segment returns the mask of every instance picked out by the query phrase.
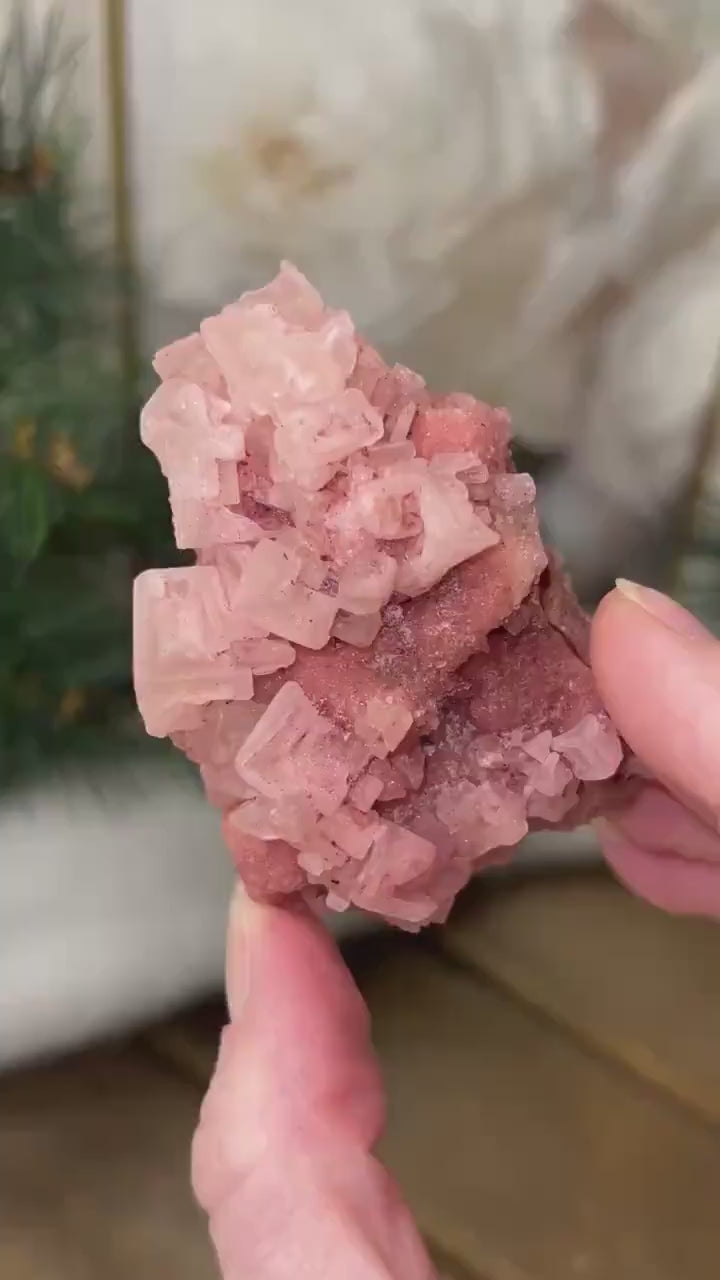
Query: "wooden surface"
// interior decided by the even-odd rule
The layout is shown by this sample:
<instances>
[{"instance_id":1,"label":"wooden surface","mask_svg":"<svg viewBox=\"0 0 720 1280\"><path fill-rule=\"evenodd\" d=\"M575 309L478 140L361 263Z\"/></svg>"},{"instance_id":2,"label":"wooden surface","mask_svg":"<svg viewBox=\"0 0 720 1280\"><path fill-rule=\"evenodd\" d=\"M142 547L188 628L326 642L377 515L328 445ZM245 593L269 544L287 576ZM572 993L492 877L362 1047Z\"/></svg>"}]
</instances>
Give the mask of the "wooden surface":
<instances>
[{"instance_id":1,"label":"wooden surface","mask_svg":"<svg viewBox=\"0 0 720 1280\"><path fill-rule=\"evenodd\" d=\"M644 1089L642 1082L591 1056L558 1029L490 985L441 969L432 957L406 956L398 949L366 984L391 1100L390 1119L383 1150L428 1235L442 1242L450 1255L492 1277L526 1276L536 1280L569 1280L578 1274L590 1280L712 1280L720 1271L720 1228L717 1211L720 1182L720 1143L695 1118ZM408 1002L408 989L422 991L422 1000Z\"/></svg>"},{"instance_id":2,"label":"wooden surface","mask_svg":"<svg viewBox=\"0 0 720 1280\"><path fill-rule=\"evenodd\" d=\"M685 919L668 920L654 909L625 894L603 872L510 882L489 897L476 887L457 912L441 942L447 954L473 969L485 972L515 994L556 1017L597 1050L615 1058L720 1123L720 926L714 922Z\"/></svg>"},{"instance_id":3,"label":"wooden surface","mask_svg":"<svg viewBox=\"0 0 720 1280\"><path fill-rule=\"evenodd\" d=\"M209 1247L188 1187L189 1145L201 1094L141 1047L129 1046L87 1054L63 1064L0 1080L0 1276L5 1280L166 1280L204 1280L215 1275Z\"/></svg>"},{"instance_id":4,"label":"wooden surface","mask_svg":"<svg viewBox=\"0 0 720 1280\"><path fill-rule=\"evenodd\" d=\"M391 1113L382 1153L403 1184L445 1280L715 1280L720 1274L720 1023L720 926L672 920L633 902L604 877L587 872L475 889L447 928L416 941L399 937L367 939L348 953L373 1013L375 1038L388 1084ZM188 1146L204 1086L214 1061L223 1005L216 1004L150 1030L134 1043L87 1053L66 1062L0 1080L0 1278L7 1280L208 1280L216 1274L202 1223L188 1190Z\"/></svg>"}]
</instances>

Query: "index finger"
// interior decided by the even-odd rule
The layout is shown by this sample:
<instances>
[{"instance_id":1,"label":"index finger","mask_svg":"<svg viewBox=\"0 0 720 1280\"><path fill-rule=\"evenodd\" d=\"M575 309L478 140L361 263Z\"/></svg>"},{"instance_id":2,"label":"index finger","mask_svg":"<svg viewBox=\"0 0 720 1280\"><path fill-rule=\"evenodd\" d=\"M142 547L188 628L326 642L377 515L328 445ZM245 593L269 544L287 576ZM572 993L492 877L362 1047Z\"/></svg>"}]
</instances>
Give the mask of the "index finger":
<instances>
[{"instance_id":1,"label":"index finger","mask_svg":"<svg viewBox=\"0 0 720 1280\"><path fill-rule=\"evenodd\" d=\"M612 592L600 605L593 623L591 653L593 668L601 697L622 737L654 775L716 828L720 827L720 645L700 623L673 601L647 589L628 584Z\"/></svg>"}]
</instances>

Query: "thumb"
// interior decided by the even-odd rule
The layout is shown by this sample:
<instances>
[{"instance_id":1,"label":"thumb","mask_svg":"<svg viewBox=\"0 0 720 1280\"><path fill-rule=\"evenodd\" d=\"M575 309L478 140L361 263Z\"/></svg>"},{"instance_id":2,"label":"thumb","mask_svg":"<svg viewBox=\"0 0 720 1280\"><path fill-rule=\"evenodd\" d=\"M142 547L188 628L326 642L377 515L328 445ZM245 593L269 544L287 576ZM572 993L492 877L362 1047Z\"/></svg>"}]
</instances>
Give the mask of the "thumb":
<instances>
[{"instance_id":1,"label":"thumb","mask_svg":"<svg viewBox=\"0 0 720 1280\"><path fill-rule=\"evenodd\" d=\"M683 914L720 915L720 769L720 646L697 620L664 595L623 582L601 605L593 624L592 659L599 690L621 734L667 790L649 785L629 810L617 814L613 824L602 823L599 832L605 856L621 880L635 893L662 909Z\"/></svg>"},{"instance_id":2,"label":"thumb","mask_svg":"<svg viewBox=\"0 0 720 1280\"><path fill-rule=\"evenodd\" d=\"M594 620L592 635L592 664L601 697L621 734L652 773L680 798L688 803L717 830L720 823L720 645L697 619L666 596L635 584L622 582L601 604Z\"/></svg>"},{"instance_id":3,"label":"thumb","mask_svg":"<svg viewBox=\"0 0 720 1280\"><path fill-rule=\"evenodd\" d=\"M197 1197L209 1214L211 1232L225 1280L289 1280L306 1276L321 1280L428 1280L433 1273L409 1214L386 1172L371 1154L384 1120L384 1099L378 1068L370 1047L368 1015L362 999L327 932L302 906L290 909L252 903L239 889L232 907L228 941L227 984L231 1023L224 1033L214 1078L203 1106L193 1149L193 1176Z\"/></svg>"}]
</instances>

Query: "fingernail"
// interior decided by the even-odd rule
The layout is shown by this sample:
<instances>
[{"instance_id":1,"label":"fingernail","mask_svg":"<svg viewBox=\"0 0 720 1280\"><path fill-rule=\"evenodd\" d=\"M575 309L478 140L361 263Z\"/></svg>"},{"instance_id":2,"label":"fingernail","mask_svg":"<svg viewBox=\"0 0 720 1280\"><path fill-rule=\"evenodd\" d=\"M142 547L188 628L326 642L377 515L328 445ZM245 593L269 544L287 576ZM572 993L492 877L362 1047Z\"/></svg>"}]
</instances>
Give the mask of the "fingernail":
<instances>
[{"instance_id":1,"label":"fingernail","mask_svg":"<svg viewBox=\"0 0 720 1280\"><path fill-rule=\"evenodd\" d=\"M673 632L688 637L707 637L708 633L706 628L694 615L668 596L656 590L619 577L615 585L620 594L642 609Z\"/></svg>"},{"instance_id":2,"label":"fingernail","mask_svg":"<svg viewBox=\"0 0 720 1280\"><path fill-rule=\"evenodd\" d=\"M241 881L238 879L231 902L229 916L226 967L226 987L228 1008L232 1022L238 1020L247 1004L250 991L251 969L251 949L250 942L256 913L259 909L248 895Z\"/></svg>"}]
</instances>

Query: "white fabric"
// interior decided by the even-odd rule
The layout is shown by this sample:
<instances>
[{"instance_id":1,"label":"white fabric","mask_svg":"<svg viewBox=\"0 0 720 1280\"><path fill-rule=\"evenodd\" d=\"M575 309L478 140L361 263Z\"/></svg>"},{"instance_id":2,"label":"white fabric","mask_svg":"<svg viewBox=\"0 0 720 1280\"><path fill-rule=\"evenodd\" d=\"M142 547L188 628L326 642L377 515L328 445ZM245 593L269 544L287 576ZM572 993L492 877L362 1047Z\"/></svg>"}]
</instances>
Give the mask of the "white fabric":
<instances>
[{"instance_id":1,"label":"white fabric","mask_svg":"<svg viewBox=\"0 0 720 1280\"><path fill-rule=\"evenodd\" d=\"M618 532L614 557L598 555L585 580L622 566L624 545L639 531L632 509L662 517L692 467L716 365L717 229L720 219L720 76L712 53L720 48L720 0L368 0L364 5L339 5L333 0L215 0L211 15L187 1L162 0L130 0L133 146L140 244L150 278L147 344L174 336L236 291L269 275L281 255L294 258L332 300L347 306L368 334L441 387L463 388L510 406L520 435L537 446L564 450L569 465L541 497L550 529L563 533L574 571L584 574L575 546L598 544L609 521ZM574 538L567 511L582 511L586 469L591 468L595 498Z\"/></svg>"},{"instance_id":2,"label":"white fabric","mask_svg":"<svg viewBox=\"0 0 720 1280\"><path fill-rule=\"evenodd\" d=\"M144 765L108 767L86 776L75 774L26 789L0 803L0 1072L19 1063L71 1049L139 1027L222 988L226 918L233 877L230 861L220 838L218 816L209 807L186 769ZM578 839L540 836L528 843L529 865L568 864L576 852L584 859L596 851L585 833ZM377 920L355 913L329 915L328 925L341 939L379 927Z\"/></svg>"},{"instance_id":3,"label":"white fabric","mask_svg":"<svg viewBox=\"0 0 720 1280\"><path fill-rule=\"evenodd\" d=\"M218 987L222 977L225 917L232 872L221 846L216 817L181 772L138 767L64 778L24 790L0 803L0 1068L38 1054L54 1052L137 1024Z\"/></svg>"}]
</instances>

